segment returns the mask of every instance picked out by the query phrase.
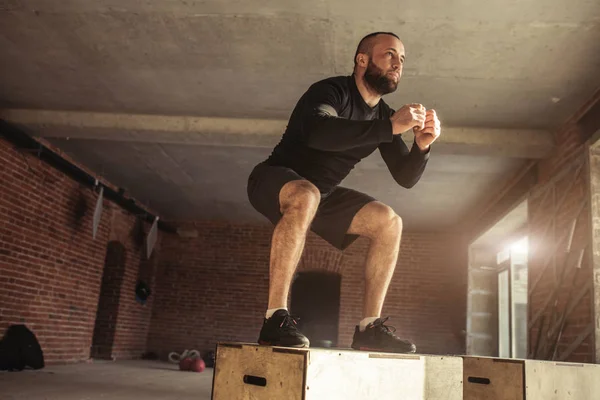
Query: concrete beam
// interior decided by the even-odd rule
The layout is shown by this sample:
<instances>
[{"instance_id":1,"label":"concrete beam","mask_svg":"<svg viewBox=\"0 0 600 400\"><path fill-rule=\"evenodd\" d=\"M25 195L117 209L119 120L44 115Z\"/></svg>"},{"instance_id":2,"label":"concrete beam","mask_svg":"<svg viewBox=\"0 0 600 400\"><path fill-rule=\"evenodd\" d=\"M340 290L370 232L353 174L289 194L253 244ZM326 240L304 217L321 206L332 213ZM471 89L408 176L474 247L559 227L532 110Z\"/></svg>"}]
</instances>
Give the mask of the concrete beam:
<instances>
[{"instance_id":1,"label":"concrete beam","mask_svg":"<svg viewBox=\"0 0 600 400\"><path fill-rule=\"evenodd\" d=\"M0 118L26 129L34 136L50 138L74 138L81 139L155 143L172 143L223 146L256 147L272 147L279 141L288 121L282 120L181 116L146 115L14 109L0 110ZM550 154L554 147L554 139L550 132L541 130L480 128L468 127L450 127L446 126L436 144L436 152L448 154L458 154L536 159L543 158ZM407 144L411 145L415 137L410 133L403 136Z\"/></svg>"}]
</instances>

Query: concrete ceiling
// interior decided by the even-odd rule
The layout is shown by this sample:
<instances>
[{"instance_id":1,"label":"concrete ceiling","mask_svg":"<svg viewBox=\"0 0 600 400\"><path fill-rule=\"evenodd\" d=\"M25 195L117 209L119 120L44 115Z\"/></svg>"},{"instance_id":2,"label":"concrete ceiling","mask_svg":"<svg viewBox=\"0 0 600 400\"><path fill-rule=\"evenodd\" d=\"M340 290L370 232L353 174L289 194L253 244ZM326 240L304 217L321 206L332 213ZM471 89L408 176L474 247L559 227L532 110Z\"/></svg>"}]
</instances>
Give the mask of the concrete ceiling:
<instances>
[{"instance_id":1,"label":"concrete ceiling","mask_svg":"<svg viewBox=\"0 0 600 400\"><path fill-rule=\"evenodd\" d=\"M159 212L162 218L236 218L249 221L263 220L247 203L244 183L253 164L265 158L281 133L297 99L316 79L350 73L356 44L364 34L377 30L392 30L402 37L408 56L399 90L385 99L394 107L414 101L436 109L446 128L423 179L412 191L396 187L377 153L360 165L343 184L367 192L392 205L412 230L449 230L469 216L469 211L526 162L549 154L553 148L551 130L572 114L600 85L600 3L596 0L494 0L485 2L428 0L412 4L385 0L378 2L259 0L234 1L118 0L81 1L3 0L0 4L0 105L2 117L54 142L81 161Z\"/></svg>"}]
</instances>

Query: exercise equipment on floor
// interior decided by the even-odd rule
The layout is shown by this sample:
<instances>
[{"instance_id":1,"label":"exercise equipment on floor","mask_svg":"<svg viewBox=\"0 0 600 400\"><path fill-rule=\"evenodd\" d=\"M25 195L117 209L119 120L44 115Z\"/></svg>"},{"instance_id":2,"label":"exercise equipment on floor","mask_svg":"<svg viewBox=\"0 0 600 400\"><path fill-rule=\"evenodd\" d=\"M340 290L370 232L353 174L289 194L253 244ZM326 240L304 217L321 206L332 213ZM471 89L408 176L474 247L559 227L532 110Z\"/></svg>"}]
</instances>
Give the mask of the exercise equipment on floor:
<instances>
[{"instance_id":1,"label":"exercise equipment on floor","mask_svg":"<svg viewBox=\"0 0 600 400\"><path fill-rule=\"evenodd\" d=\"M206 369L206 363L202 358L200 352L196 350L189 350L185 349L181 354L175 352L171 352L168 357L170 362L175 363L179 365L179 369L183 371L202 372Z\"/></svg>"}]
</instances>

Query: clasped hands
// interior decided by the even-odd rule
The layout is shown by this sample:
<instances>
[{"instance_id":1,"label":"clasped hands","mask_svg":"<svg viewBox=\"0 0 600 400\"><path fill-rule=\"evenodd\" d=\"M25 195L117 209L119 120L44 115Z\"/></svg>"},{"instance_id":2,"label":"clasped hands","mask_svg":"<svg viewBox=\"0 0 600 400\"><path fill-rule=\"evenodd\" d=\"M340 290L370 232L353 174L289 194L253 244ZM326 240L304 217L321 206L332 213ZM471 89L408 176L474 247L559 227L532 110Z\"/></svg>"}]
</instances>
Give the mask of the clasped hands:
<instances>
[{"instance_id":1,"label":"clasped hands","mask_svg":"<svg viewBox=\"0 0 600 400\"><path fill-rule=\"evenodd\" d=\"M428 110L422 105L414 103L405 105L395 112L390 118L392 125L393 134L398 135L412 129L415 136L415 142L421 151L427 151L432 143L440 136L441 132L440 122L434 109Z\"/></svg>"}]
</instances>

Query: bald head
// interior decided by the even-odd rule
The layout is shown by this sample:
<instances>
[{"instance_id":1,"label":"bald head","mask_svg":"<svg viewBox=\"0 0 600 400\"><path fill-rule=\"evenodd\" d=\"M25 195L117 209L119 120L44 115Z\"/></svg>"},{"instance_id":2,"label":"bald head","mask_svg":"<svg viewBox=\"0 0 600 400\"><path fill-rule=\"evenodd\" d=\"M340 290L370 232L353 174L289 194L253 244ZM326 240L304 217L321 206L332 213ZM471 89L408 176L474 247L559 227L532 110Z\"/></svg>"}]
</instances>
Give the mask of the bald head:
<instances>
[{"instance_id":1,"label":"bald head","mask_svg":"<svg viewBox=\"0 0 600 400\"><path fill-rule=\"evenodd\" d=\"M372 51L374 46L377 42L382 36L390 36L400 40L400 38L395 34L391 32L374 32L369 34L362 38L357 47L354 58L354 64L356 67L357 61L357 56L360 54L365 54L372 57Z\"/></svg>"}]
</instances>

